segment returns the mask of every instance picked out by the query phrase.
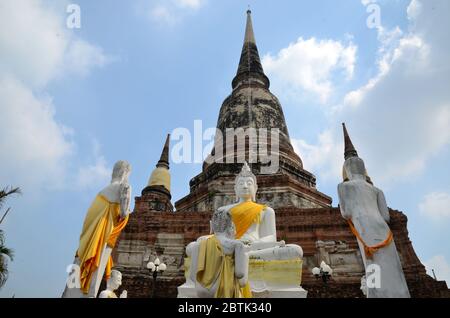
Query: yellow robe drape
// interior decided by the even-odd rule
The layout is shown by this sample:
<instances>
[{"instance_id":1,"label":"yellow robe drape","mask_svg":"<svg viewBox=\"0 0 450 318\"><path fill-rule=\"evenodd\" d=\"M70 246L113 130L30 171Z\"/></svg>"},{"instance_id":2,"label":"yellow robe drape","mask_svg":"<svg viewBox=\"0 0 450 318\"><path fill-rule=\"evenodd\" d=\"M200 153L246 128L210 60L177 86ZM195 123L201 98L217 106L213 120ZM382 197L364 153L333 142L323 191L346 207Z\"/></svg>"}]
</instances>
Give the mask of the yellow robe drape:
<instances>
[{"instance_id":1,"label":"yellow robe drape","mask_svg":"<svg viewBox=\"0 0 450 318\"><path fill-rule=\"evenodd\" d=\"M256 223L260 223L260 218L261 212L267 207L264 205L258 204L249 200L248 202L244 202L235 206L231 210L232 219L235 225L236 229L236 238L239 239L245 234L252 224Z\"/></svg>"},{"instance_id":2,"label":"yellow robe drape","mask_svg":"<svg viewBox=\"0 0 450 318\"><path fill-rule=\"evenodd\" d=\"M233 255L225 255L219 241L214 234L207 239L201 241L198 254L197 275L197 281L205 288L210 289L218 278L219 284L215 294L215 298L251 298L251 292L248 282L244 288L241 288L238 280L235 276L235 267Z\"/></svg>"},{"instance_id":3,"label":"yellow robe drape","mask_svg":"<svg viewBox=\"0 0 450 318\"><path fill-rule=\"evenodd\" d=\"M81 289L86 295L89 291L92 274L98 269L103 251L106 243L109 247L113 248L119 235L128 222L128 216L122 220L120 217L120 205L117 203L109 202L107 198L99 194L92 203L87 213L83 226L82 232L80 236L80 244L76 254L80 261L80 275ZM113 265L112 258L110 255L106 266L105 273L106 278L110 278L111 269Z\"/></svg>"}]
</instances>

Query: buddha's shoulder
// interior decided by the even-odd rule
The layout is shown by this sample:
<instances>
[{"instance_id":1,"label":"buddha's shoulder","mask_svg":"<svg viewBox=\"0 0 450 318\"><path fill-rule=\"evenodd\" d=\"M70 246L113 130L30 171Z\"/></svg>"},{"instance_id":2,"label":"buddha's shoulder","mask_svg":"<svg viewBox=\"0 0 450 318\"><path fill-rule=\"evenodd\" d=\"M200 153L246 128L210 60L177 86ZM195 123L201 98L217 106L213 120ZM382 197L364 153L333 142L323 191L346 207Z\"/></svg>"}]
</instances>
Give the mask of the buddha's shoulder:
<instances>
[{"instance_id":1,"label":"buddha's shoulder","mask_svg":"<svg viewBox=\"0 0 450 318\"><path fill-rule=\"evenodd\" d=\"M274 209L268 206L265 206L263 210L262 211L263 214L266 215L275 215L275 213Z\"/></svg>"},{"instance_id":2,"label":"buddha's shoulder","mask_svg":"<svg viewBox=\"0 0 450 318\"><path fill-rule=\"evenodd\" d=\"M231 209L238 205L240 203L233 203L235 204L226 205L218 208L218 210L224 210L226 211Z\"/></svg>"},{"instance_id":3,"label":"buddha's shoulder","mask_svg":"<svg viewBox=\"0 0 450 318\"><path fill-rule=\"evenodd\" d=\"M264 207L262 211L264 213L272 214L275 213L274 209L269 206L262 204L256 203ZM218 208L219 210L223 210L228 211L239 205L241 203L235 203L233 204L232 204L224 206Z\"/></svg>"}]
</instances>

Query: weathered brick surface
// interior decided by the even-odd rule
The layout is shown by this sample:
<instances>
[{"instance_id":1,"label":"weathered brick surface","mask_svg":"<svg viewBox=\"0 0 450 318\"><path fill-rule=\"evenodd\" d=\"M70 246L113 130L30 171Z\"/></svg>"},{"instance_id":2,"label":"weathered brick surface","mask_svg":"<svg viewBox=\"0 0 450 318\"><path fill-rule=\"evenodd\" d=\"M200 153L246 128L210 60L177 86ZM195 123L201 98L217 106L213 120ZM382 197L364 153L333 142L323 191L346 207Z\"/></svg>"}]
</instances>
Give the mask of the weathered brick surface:
<instances>
[{"instance_id":1,"label":"weathered brick surface","mask_svg":"<svg viewBox=\"0 0 450 318\"><path fill-rule=\"evenodd\" d=\"M315 264L314 260L317 255L316 242L320 240L325 241L345 241L349 248L358 249L357 243L346 222L341 216L338 208L303 209L291 208L281 208L276 211L278 240L283 239L288 243L297 244L303 247L305 259L312 258L310 267L305 261L303 272L302 285L309 293L309 297L362 297L359 287L360 276L347 276L342 272L325 287L322 282L315 279L310 272L311 266ZM133 242L145 242L149 246L155 247L158 233L182 233L185 245L202 235L209 234L209 222L212 212L152 212L138 208L131 216L129 223L119 239L118 247L123 242L128 241L127 249L133 250ZM440 297L449 296L445 282L437 282L426 274L425 269L415 253L408 235L406 215L398 211L390 210L391 220L390 224L404 269L409 288L413 297ZM128 268L119 263L117 265L123 274L123 288L128 290L129 297L150 297L153 286L149 273L144 267L145 263L139 268ZM168 277L164 274L158 281L156 291L157 297L176 297L176 287L184 282L182 257L180 257L177 272ZM159 255L164 255L165 250L158 250Z\"/></svg>"}]
</instances>

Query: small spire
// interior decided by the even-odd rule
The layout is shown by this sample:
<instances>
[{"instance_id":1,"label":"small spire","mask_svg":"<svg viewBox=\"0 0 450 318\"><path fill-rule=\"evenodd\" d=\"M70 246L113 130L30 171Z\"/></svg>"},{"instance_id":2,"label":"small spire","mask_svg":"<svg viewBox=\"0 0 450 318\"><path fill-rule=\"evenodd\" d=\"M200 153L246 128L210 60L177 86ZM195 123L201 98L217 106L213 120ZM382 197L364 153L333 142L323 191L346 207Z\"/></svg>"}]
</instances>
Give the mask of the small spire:
<instances>
[{"instance_id":1,"label":"small spire","mask_svg":"<svg viewBox=\"0 0 450 318\"><path fill-rule=\"evenodd\" d=\"M167 167L165 168L169 169L169 148L170 138L170 134L167 135L167 136L163 150L161 154L160 160L158 162L156 166L159 167Z\"/></svg>"},{"instance_id":2,"label":"small spire","mask_svg":"<svg viewBox=\"0 0 450 318\"><path fill-rule=\"evenodd\" d=\"M344 156L345 160L346 160L353 157L358 157L358 154L355 148L352 143L345 125L345 123L342 123L343 127L344 138L345 146Z\"/></svg>"},{"instance_id":3,"label":"small spire","mask_svg":"<svg viewBox=\"0 0 450 318\"><path fill-rule=\"evenodd\" d=\"M251 11L249 8L247 11L247 16L246 29L245 33L244 44L247 43L251 43L256 44L253 28L252 24Z\"/></svg>"}]
</instances>

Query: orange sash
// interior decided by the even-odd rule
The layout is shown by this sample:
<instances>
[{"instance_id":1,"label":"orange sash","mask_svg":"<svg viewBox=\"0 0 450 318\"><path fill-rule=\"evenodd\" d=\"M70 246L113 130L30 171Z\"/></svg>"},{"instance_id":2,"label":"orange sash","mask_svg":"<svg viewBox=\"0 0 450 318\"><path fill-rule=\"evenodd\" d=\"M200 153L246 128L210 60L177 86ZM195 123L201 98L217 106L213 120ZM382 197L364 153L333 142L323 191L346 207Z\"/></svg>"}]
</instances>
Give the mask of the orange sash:
<instances>
[{"instance_id":1,"label":"orange sash","mask_svg":"<svg viewBox=\"0 0 450 318\"><path fill-rule=\"evenodd\" d=\"M247 201L237 205L230 210L231 211L232 219L235 225L236 229L236 239L239 239L245 234L252 224L256 223L260 223L260 217L261 213L267 206L259 204L251 201Z\"/></svg>"},{"instance_id":2,"label":"orange sash","mask_svg":"<svg viewBox=\"0 0 450 318\"><path fill-rule=\"evenodd\" d=\"M373 246L368 246L364 241L356 229L352 221L351 220L347 220L349 225L352 232L363 245L365 254L367 258L372 258L374 253L378 251L380 249L390 244L393 240L393 234L391 230L390 229L387 238L382 242Z\"/></svg>"}]
</instances>

